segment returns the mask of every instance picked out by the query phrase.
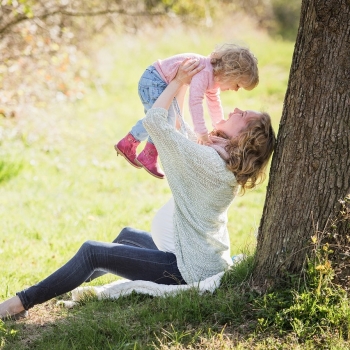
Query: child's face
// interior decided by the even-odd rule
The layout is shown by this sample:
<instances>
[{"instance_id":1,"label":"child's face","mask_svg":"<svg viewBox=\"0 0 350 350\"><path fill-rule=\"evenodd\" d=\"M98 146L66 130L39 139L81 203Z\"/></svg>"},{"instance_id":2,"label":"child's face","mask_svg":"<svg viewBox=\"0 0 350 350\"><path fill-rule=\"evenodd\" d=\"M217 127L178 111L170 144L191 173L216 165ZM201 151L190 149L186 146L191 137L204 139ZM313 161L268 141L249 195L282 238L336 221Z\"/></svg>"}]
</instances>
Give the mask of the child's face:
<instances>
[{"instance_id":1,"label":"child's face","mask_svg":"<svg viewBox=\"0 0 350 350\"><path fill-rule=\"evenodd\" d=\"M223 91L232 90L237 91L242 87L239 82L234 81L226 82L222 82L218 81L218 84L221 91Z\"/></svg>"}]
</instances>

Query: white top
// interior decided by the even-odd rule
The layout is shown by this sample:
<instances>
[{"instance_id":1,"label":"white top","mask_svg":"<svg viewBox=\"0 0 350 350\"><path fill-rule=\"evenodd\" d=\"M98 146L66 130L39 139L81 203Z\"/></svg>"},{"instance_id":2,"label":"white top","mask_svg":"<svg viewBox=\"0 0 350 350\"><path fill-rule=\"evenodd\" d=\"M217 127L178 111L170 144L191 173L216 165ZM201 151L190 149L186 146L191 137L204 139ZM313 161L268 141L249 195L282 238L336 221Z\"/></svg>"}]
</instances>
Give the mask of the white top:
<instances>
[{"instance_id":1,"label":"white top","mask_svg":"<svg viewBox=\"0 0 350 350\"><path fill-rule=\"evenodd\" d=\"M227 226L227 211L237 192L238 185L234 174L228 170L225 162L216 151L211 147L200 145L192 141L195 136L192 130L186 130L191 139L186 138L167 122L168 110L161 108L151 108L143 120L143 124L151 137L156 147L174 199L174 208L173 223L175 250L178 267L184 280L188 283L198 282L222 272L232 265L232 260L230 256L230 244Z\"/></svg>"},{"instance_id":2,"label":"white top","mask_svg":"<svg viewBox=\"0 0 350 350\"><path fill-rule=\"evenodd\" d=\"M174 253L175 255L174 232L173 225L174 205L174 201L172 197L167 203L158 210L152 222L151 230L152 238L158 249L162 251Z\"/></svg>"}]
</instances>

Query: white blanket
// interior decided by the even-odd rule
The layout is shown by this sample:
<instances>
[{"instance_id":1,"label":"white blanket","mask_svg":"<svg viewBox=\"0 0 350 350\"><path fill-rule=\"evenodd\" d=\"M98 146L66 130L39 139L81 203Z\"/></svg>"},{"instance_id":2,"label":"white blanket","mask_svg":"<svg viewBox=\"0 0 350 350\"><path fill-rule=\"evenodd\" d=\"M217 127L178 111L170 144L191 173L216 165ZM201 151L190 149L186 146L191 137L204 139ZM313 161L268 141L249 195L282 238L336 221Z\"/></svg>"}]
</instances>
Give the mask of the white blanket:
<instances>
[{"instance_id":1,"label":"white blanket","mask_svg":"<svg viewBox=\"0 0 350 350\"><path fill-rule=\"evenodd\" d=\"M73 301L77 301L87 292L92 292L97 295L98 299L109 298L117 298L131 294L134 291L138 293L151 295L152 296L162 296L173 295L181 291L192 289L197 289L200 294L207 291L213 293L220 285L221 279L224 273L222 272L195 284L179 285L167 285L154 283L154 282L138 280L132 281L126 279L122 279L106 285L100 286L92 286L78 287L72 291L72 297Z\"/></svg>"},{"instance_id":2,"label":"white blanket","mask_svg":"<svg viewBox=\"0 0 350 350\"><path fill-rule=\"evenodd\" d=\"M85 293L91 293L97 296L99 300L106 298L107 299L116 299L122 296L126 296L134 292L142 294L147 294L153 296L165 297L169 295L174 295L182 291L193 289L197 290L201 294L205 292L213 293L220 285L224 272L221 272L216 275L210 277L202 281L195 283L184 285L170 285L158 284L153 282L138 280L133 281L125 279L118 280L112 283L101 286L90 286L78 287L72 291L72 301L59 301L58 304L70 308L75 306ZM244 254L240 254L233 257L233 265L236 265L244 259Z\"/></svg>"},{"instance_id":3,"label":"white blanket","mask_svg":"<svg viewBox=\"0 0 350 350\"><path fill-rule=\"evenodd\" d=\"M58 304L70 308L74 307L83 296L86 293L91 293L97 296L99 300L106 298L109 299L116 299L122 296L126 296L132 293L133 291L137 293L146 294L153 296L165 297L169 295L174 295L182 291L193 289L197 290L201 294L205 292L213 293L220 285L224 271L197 283L182 285L170 285L158 284L153 282L138 280L132 281L125 279L118 280L112 283L101 286L90 286L78 287L72 291L72 301L58 301Z\"/></svg>"}]
</instances>

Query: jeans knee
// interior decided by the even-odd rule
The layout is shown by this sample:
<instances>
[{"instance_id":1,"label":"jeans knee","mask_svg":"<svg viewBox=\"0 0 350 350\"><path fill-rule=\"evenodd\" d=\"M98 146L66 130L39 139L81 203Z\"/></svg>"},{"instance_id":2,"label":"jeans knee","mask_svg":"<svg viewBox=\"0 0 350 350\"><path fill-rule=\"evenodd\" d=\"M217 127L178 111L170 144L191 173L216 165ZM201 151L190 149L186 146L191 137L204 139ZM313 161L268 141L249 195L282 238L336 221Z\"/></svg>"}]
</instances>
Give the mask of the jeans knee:
<instances>
[{"instance_id":1,"label":"jeans knee","mask_svg":"<svg viewBox=\"0 0 350 350\"><path fill-rule=\"evenodd\" d=\"M90 251L92 246L93 246L94 241L90 240L86 241L81 245L81 246L79 250L79 253L85 254L89 252Z\"/></svg>"},{"instance_id":2,"label":"jeans knee","mask_svg":"<svg viewBox=\"0 0 350 350\"><path fill-rule=\"evenodd\" d=\"M130 227L124 227L119 234L114 242L117 243L121 241L127 237L128 237L130 232L133 229Z\"/></svg>"}]
</instances>

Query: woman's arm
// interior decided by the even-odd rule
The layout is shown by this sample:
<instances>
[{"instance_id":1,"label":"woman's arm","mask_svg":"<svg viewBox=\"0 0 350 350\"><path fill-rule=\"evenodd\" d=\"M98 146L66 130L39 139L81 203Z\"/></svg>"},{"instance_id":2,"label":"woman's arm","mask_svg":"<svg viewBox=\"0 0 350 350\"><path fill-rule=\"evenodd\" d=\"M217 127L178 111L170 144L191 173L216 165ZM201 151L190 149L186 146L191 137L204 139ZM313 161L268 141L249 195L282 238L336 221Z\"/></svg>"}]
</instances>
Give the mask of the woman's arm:
<instances>
[{"instance_id":1,"label":"woman's arm","mask_svg":"<svg viewBox=\"0 0 350 350\"><path fill-rule=\"evenodd\" d=\"M186 93L187 89L187 85L183 85L180 90L175 97L176 97L180 111L182 117L184 117L184 100ZM176 118L176 129L180 129L181 126L180 125L178 118Z\"/></svg>"},{"instance_id":2,"label":"woman's arm","mask_svg":"<svg viewBox=\"0 0 350 350\"><path fill-rule=\"evenodd\" d=\"M173 99L180 91L184 85L188 85L191 81L192 77L204 68L204 66L199 66L199 60L192 59L188 59L182 62L174 79L170 82L166 88L161 94L153 105L153 109L158 107L163 108L168 110L169 109Z\"/></svg>"}]
</instances>

